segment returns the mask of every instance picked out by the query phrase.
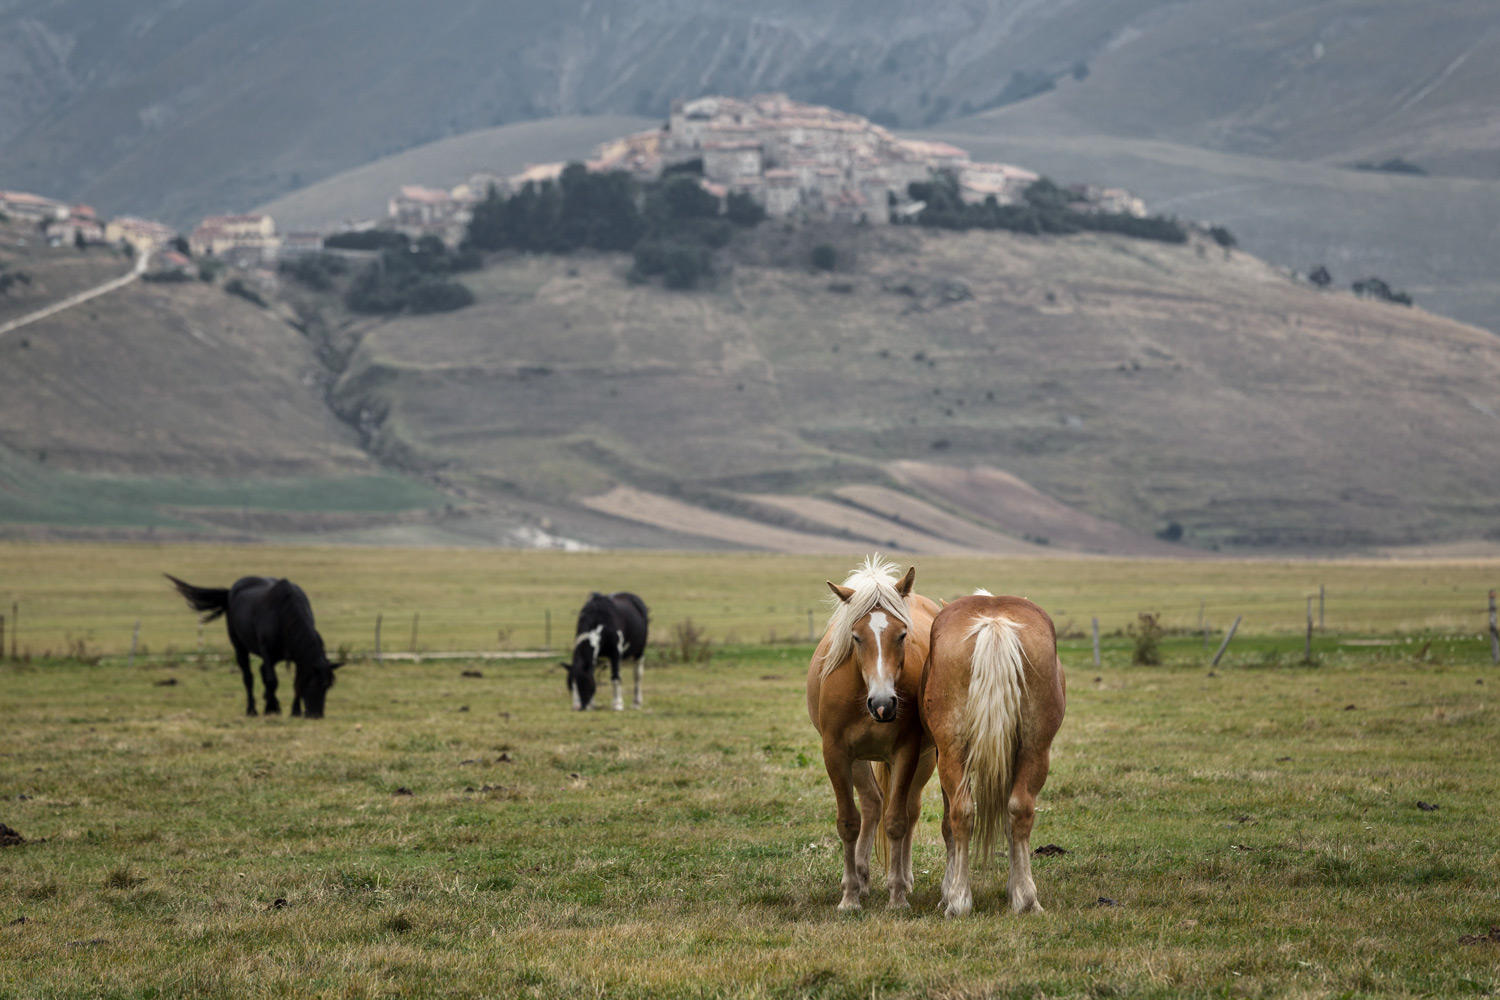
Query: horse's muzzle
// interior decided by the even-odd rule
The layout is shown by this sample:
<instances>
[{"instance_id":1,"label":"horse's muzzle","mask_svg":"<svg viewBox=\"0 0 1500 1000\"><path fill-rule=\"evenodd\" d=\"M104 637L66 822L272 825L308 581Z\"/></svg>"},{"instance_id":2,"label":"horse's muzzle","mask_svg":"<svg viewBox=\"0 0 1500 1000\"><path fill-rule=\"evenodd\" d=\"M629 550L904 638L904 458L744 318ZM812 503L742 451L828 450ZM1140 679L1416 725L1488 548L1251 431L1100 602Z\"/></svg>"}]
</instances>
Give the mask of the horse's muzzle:
<instances>
[{"instance_id":1,"label":"horse's muzzle","mask_svg":"<svg viewBox=\"0 0 1500 1000\"><path fill-rule=\"evenodd\" d=\"M879 699L872 697L867 699L867 708L870 714L875 721L884 723L894 721L896 717L897 704L895 698L883 698Z\"/></svg>"}]
</instances>

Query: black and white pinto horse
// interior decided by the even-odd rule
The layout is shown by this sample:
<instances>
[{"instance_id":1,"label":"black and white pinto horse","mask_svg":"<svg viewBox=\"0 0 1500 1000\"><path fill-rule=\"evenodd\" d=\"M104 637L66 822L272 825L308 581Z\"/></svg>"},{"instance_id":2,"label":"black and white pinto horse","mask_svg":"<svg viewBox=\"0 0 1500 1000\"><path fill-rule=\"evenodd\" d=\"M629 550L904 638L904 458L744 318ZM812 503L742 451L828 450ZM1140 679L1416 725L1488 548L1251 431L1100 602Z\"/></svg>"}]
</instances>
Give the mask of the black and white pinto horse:
<instances>
[{"instance_id":1,"label":"black and white pinto horse","mask_svg":"<svg viewBox=\"0 0 1500 1000\"><path fill-rule=\"evenodd\" d=\"M642 708L643 657L648 635L648 609L638 596L625 592L606 595L594 591L579 613L571 662L563 664L568 670L568 684L576 710L590 709L596 690L595 671L601 657L608 657L611 664L614 710L623 710L620 671L621 658L634 660L634 707Z\"/></svg>"},{"instance_id":2,"label":"black and white pinto horse","mask_svg":"<svg viewBox=\"0 0 1500 1000\"><path fill-rule=\"evenodd\" d=\"M275 664L290 659L295 665L292 715L323 718L326 693L334 682L334 671L343 664L328 660L321 637L316 630L310 603L301 588L287 579L243 577L227 589L197 587L164 573L193 609L205 613L202 621L206 623L224 614L229 637L242 673L247 697L247 715L256 716L250 660L251 653L260 656L266 714L280 714Z\"/></svg>"}]
</instances>

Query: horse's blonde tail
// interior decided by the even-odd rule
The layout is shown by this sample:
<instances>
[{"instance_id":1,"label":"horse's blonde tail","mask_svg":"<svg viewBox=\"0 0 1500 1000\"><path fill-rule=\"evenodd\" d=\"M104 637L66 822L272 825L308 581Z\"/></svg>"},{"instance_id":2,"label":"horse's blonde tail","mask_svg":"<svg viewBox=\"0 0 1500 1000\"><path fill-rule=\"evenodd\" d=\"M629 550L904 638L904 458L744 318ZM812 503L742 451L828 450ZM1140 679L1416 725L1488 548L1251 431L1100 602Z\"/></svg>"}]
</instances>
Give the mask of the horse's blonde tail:
<instances>
[{"instance_id":1,"label":"horse's blonde tail","mask_svg":"<svg viewBox=\"0 0 1500 1000\"><path fill-rule=\"evenodd\" d=\"M1010 619L999 615L980 619L967 633L972 642L971 673L965 719L966 749L965 779L974 809L974 838L985 861L991 857L998 834L1009 826L1008 806L1014 778L1015 757L1019 741L1022 700L1025 684L1025 656L1020 639L1020 626Z\"/></svg>"},{"instance_id":2,"label":"horse's blonde tail","mask_svg":"<svg viewBox=\"0 0 1500 1000\"><path fill-rule=\"evenodd\" d=\"M891 792L891 768L887 763L875 761L871 763L874 779L881 792L881 809L877 821L874 844L875 854L882 866L888 867L890 859L889 843L885 828L884 815Z\"/></svg>"}]
</instances>

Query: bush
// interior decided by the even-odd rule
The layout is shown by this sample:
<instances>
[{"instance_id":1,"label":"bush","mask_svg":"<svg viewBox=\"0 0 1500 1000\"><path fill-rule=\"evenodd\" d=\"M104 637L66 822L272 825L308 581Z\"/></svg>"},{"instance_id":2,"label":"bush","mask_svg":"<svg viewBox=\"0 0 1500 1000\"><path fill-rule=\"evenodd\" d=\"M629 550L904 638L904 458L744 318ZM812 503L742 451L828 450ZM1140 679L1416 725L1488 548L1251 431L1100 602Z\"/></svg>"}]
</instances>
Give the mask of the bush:
<instances>
[{"instance_id":1,"label":"bush","mask_svg":"<svg viewBox=\"0 0 1500 1000\"><path fill-rule=\"evenodd\" d=\"M425 314L452 311L474 304L475 297L468 287L457 282L428 278L418 282L407 292L406 303L408 310L415 314Z\"/></svg>"},{"instance_id":2,"label":"bush","mask_svg":"<svg viewBox=\"0 0 1500 1000\"><path fill-rule=\"evenodd\" d=\"M1237 240L1228 229L1220 225L1213 225L1208 231L1210 236L1222 247L1226 249L1231 249L1239 245Z\"/></svg>"},{"instance_id":3,"label":"bush","mask_svg":"<svg viewBox=\"0 0 1500 1000\"><path fill-rule=\"evenodd\" d=\"M830 271L834 270L837 264L837 251L833 245L826 243L820 243L813 247L811 254L811 262L813 267L819 270Z\"/></svg>"},{"instance_id":4,"label":"bush","mask_svg":"<svg viewBox=\"0 0 1500 1000\"><path fill-rule=\"evenodd\" d=\"M766 214L763 208L750 196L741 192L736 192L728 194L726 215L733 224L749 228L756 226L766 218Z\"/></svg>"},{"instance_id":5,"label":"bush","mask_svg":"<svg viewBox=\"0 0 1500 1000\"><path fill-rule=\"evenodd\" d=\"M405 249L410 241L405 234L393 230L379 229L370 229L334 234L324 238L324 247L329 248L371 251L389 249Z\"/></svg>"},{"instance_id":6,"label":"bush","mask_svg":"<svg viewBox=\"0 0 1500 1000\"><path fill-rule=\"evenodd\" d=\"M956 177L949 172L937 172L926 182L911 182L908 186L909 197L926 204L915 220L918 225L959 230L978 228L997 229L1034 234L1068 234L1084 231L1114 232L1136 238L1183 244L1188 238L1187 231L1174 220L1162 217L1140 218L1127 214L1079 211L1074 207L1085 200L1081 195L1060 187L1044 177L1030 185L1024 193L1025 205L1001 205L992 197L981 204L965 204L960 196Z\"/></svg>"},{"instance_id":7,"label":"bush","mask_svg":"<svg viewBox=\"0 0 1500 1000\"><path fill-rule=\"evenodd\" d=\"M258 306L263 307L267 305L265 299L253 288L245 284L240 278L233 278L224 285L224 290L228 293L238 296Z\"/></svg>"},{"instance_id":8,"label":"bush","mask_svg":"<svg viewBox=\"0 0 1500 1000\"><path fill-rule=\"evenodd\" d=\"M166 271L151 272L141 275L141 280L156 283L170 283L191 282L195 280L194 275L182 270L170 270Z\"/></svg>"},{"instance_id":9,"label":"bush","mask_svg":"<svg viewBox=\"0 0 1500 1000\"><path fill-rule=\"evenodd\" d=\"M1352 289L1356 295L1362 298L1372 298L1382 301L1411 306L1413 301L1410 295L1404 292L1394 290L1388 283L1377 277L1371 277L1352 283Z\"/></svg>"},{"instance_id":10,"label":"bush","mask_svg":"<svg viewBox=\"0 0 1500 1000\"><path fill-rule=\"evenodd\" d=\"M666 250L663 274L664 282L668 288L684 290L696 287L700 278L708 273L708 267L700 250L679 244Z\"/></svg>"},{"instance_id":11,"label":"bush","mask_svg":"<svg viewBox=\"0 0 1500 1000\"><path fill-rule=\"evenodd\" d=\"M291 278L317 291L328 291L334 287L336 278L348 274L349 266L345 259L336 255L319 253L284 259L278 263L278 272Z\"/></svg>"},{"instance_id":12,"label":"bush","mask_svg":"<svg viewBox=\"0 0 1500 1000\"><path fill-rule=\"evenodd\" d=\"M1159 615L1144 613L1139 613L1138 618L1138 625L1131 629L1134 639L1134 647L1132 655L1132 665L1158 665L1162 662L1159 645L1163 630L1159 620Z\"/></svg>"},{"instance_id":13,"label":"bush","mask_svg":"<svg viewBox=\"0 0 1500 1000\"><path fill-rule=\"evenodd\" d=\"M198 276L200 280L206 283L211 283L216 280L219 274L224 268L223 262L216 258L206 257L199 261Z\"/></svg>"}]
</instances>

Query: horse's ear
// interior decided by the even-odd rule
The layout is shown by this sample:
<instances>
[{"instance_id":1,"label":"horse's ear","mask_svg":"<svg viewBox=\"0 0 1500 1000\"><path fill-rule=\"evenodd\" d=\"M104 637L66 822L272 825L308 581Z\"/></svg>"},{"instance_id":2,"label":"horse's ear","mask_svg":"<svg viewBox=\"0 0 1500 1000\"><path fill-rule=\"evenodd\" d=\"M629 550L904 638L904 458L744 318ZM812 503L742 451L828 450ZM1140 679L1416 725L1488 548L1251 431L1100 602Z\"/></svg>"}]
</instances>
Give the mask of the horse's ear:
<instances>
[{"instance_id":1,"label":"horse's ear","mask_svg":"<svg viewBox=\"0 0 1500 1000\"><path fill-rule=\"evenodd\" d=\"M338 662L333 662L328 665L331 670L336 670L345 664L342 660Z\"/></svg>"},{"instance_id":2,"label":"horse's ear","mask_svg":"<svg viewBox=\"0 0 1500 1000\"><path fill-rule=\"evenodd\" d=\"M559 661L557 665L565 669L571 669L571 663L567 661Z\"/></svg>"},{"instance_id":3,"label":"horse's ear","mask_svg":"<svg viewBox=\"0 0 1500 1000\"><path fill-rule=\"evenodd\" d=\"M907 597L910 593L914 585L915 575L915 565L909 568L906 574L896 586L896 592L903 598Z\"/></svg>"},{"instance_id":4,"label":"horse's ear","mask_svg":"<svg viewBox=\"0 0 1500 1000\"><path fill-rule=\"evenodd\" d=\"M837 585L830 581L825 581L832 592L838 597L841 602L846 603L851 599L855 592L852 588L845 587Z\"/></svg>"}]
</instances>

